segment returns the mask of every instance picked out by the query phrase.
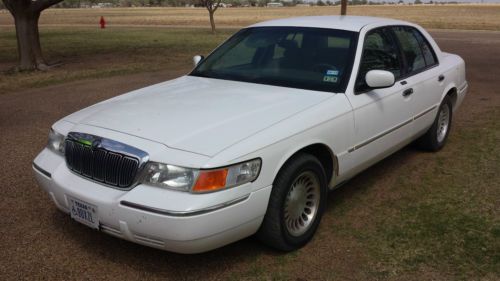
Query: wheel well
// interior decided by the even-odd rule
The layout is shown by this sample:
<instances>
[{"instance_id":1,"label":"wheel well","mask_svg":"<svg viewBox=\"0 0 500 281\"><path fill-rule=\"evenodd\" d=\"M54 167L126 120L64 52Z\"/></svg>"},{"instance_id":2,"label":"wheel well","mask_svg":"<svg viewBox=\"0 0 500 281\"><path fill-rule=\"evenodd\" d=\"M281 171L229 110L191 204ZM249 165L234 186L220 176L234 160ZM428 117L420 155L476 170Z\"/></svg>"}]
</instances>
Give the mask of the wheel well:
<instances>
[{"instance_id":1,"label":"wheel well","mask_svg":"<svg viewBox=\"0 0 500 281\"><path fill-rule=\"evenodd\" d=\"M307 153L314 156L320 161L322 165L325 170L325 172L327 179L327 183L330 183L334 174L338 174L338 162L336 157L332 151L329 147L323 144L316 144L310 145L301 149L292 155L289 159L298 153Z\"/></svg>"},{"instance_id":2,"label":"wheel well","mask_svg":"<svg viewBox=\"0 0 500 281\"><path fill-rule=\"evenodd\" d=\"M447 92L446 96L449 96L452 104L452 107L454 110L455 106L455 105L457 101L457 90L455 87L451 89Z\"/></svg>"}]
</instances>

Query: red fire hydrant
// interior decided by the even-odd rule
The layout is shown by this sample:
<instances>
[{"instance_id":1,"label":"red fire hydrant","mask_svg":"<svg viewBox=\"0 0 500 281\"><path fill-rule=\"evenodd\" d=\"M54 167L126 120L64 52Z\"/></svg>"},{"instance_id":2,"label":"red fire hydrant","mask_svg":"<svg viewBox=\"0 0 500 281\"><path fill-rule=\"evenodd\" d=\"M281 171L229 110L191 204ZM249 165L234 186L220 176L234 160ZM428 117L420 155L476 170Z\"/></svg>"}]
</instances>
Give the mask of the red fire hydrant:
<instances>
[{"instance_id":1,"label":"red fire hydrant","mask_svg":"<svg viewBox=\"0 0 500 281\"><path fill-rule=\"evenodd\" d=\"M100 27L101 29L105 29L106 27L106 22L103 16L102 15L100 20L99 24L100 22Z\"/></svg>"}]
</instances>

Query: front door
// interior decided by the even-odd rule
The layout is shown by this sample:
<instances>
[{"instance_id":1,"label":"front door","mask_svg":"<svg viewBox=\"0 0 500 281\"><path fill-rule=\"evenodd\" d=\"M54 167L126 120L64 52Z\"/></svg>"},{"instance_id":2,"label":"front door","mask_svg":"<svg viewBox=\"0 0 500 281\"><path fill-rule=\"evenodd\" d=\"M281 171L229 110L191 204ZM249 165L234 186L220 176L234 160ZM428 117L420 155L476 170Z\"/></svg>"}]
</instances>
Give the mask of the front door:
<instances>
[{"instance_id":1,"label":"front door","mask_svg":"<svg viewBox=\"0 0 500 281\"><path fill-rule=\"evenodd\" d=\"M354 143L348 151L352 165L360 170L368 166L401 147L405 140L412 136L411 123L412 116L409 89L413 87L405 81L399 81L404 63L395 38L388 28L384 27L369 31L365 37L362 56L356 82L354 94L348 96L353 108L355 123ZM365 82L365 74L371 70L386 70L392 72L396 78L396 82L392 87L381 89L370 89Z\"/></svg>"}]
</instances>

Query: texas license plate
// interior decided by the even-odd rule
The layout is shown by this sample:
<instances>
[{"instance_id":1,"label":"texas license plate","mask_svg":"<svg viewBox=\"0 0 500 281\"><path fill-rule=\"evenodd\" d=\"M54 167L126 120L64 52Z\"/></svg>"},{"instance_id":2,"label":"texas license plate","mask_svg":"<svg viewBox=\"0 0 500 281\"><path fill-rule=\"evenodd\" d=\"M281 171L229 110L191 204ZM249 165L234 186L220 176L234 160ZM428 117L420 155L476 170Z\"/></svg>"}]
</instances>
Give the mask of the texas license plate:
<instances>
[{"instance_id":1,"label":"texas license plate","mask_svg":"<svg viewBox=\"0 0 500 281\"><path fill-rule=\"evenodd\" d=\"M70 208L70 212L71 218L94 229L99 229L99 224L98 211L97 206L88 203L71 197L68 197Z\"/></svg>"}]
</instances>

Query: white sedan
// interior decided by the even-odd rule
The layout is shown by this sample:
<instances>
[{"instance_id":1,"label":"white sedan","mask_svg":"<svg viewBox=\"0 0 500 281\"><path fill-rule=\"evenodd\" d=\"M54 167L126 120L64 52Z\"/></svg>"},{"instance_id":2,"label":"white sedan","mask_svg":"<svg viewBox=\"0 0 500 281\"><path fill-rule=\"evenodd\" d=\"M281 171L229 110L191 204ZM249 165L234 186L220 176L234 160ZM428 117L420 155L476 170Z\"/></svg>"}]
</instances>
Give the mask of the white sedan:
<instances>
[{"instance_id":1,"label":"white sedan","mask_svg":"<svg viewBox=\"0 0 500 281\"><path fill-rule=\"evenodd\" d=\"M141 244L180 253L195 253L207 251L255 234L265 243L280 250L289 251L305 245L314 235L325 209L328 191L337 187L368 167L413 141L417 141L423 149L437 151L443 147L450 131L452 117L467 92L464 62L459 56L443 52L427 32L416 24L381 18L345 16L328 16L271 20L242 29L205 58L196 55L194 70L187 75L107 100L65 117L52 126L48 145L33 162L36 179L58 208L80 223L118 237Z\"/></svg>"}]
</instances>

